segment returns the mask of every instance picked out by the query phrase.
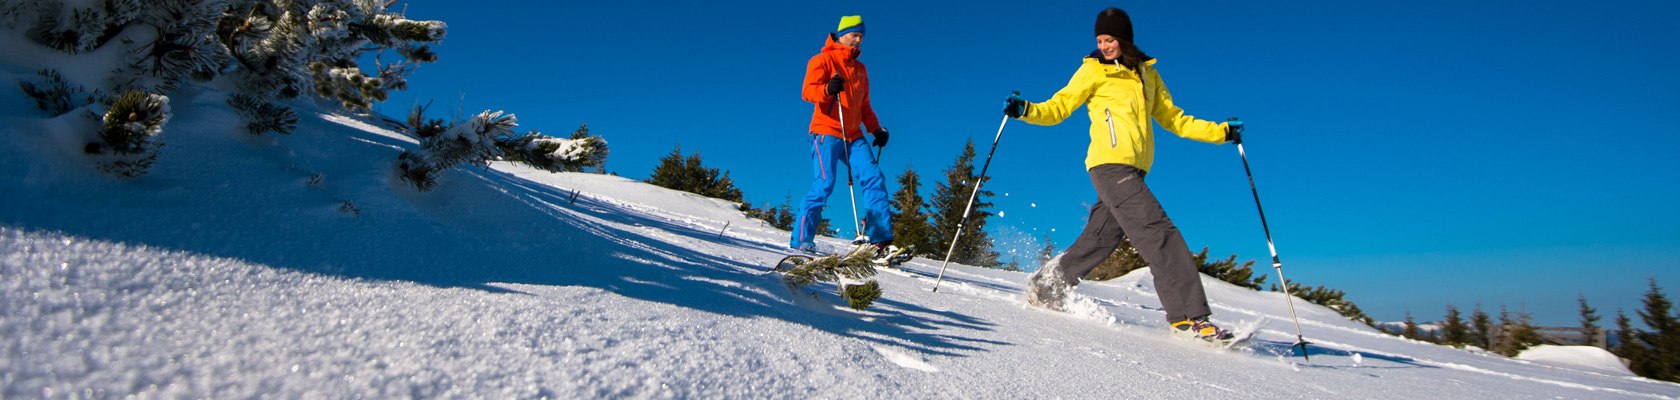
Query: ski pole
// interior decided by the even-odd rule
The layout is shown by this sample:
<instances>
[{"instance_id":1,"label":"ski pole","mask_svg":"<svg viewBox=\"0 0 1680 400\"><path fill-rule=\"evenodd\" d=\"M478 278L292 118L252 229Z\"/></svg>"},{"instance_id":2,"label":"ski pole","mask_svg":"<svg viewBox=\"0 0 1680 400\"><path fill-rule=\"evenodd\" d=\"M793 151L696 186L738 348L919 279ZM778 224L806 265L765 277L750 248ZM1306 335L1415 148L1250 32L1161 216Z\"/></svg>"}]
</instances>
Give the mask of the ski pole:
<instances>
[{"instance_id":1,"label":"ski pole","mask_svg":"<svg viewBox=\"0 0 1680 400\"><path fill-rule=\"evenodd\" d=\"M1297 331L1297 342L1290 347L1300 347L1303 358L1310 361L1307 347L1310 343L1305 340L1293 302L1293 296L1290 292L1290 286L1283 274L1279 257L1266 220L1257 190L1242 142L1239 137L1235 142L1253 195L1271 255L1274 268L1278 275L1294 325ZM1242 122L1233 117L1229 123L1241 126Z\"/></svg>"},{"instance_id":2,"label":"ski pole","mask_svg":"<svg viewBox=\"0 0 1680 400\"><path fill-rule=\"evenodd\" d=\"M952 241L939 273L932 291L936 293L948 266L966 222L985 177L991 160L1001 138L1001 134L1010 117L1005 116L1001 122L978 179L975 182L975 187L965 209L962 217L959 221L956 232L953 236Z\"/></svg>"},{"instance_id":3,"label":"ski pole","mask_svg":"<svg viewBox=\"0 0 1680 400\"><path fill-rule=\"evenodd\" d=\"M838 113L841 133L840 135L843 147L843 157L845 157L848 168L848 189L850 197L854 224L854 232L856 235L852 241L854 245L862 243L859 242L867 242L867 237L862 233L861 220L858 216L856 204L856 196L854 186L852 168L849 153L850 144L845 138L847 135L843 107L840 103L840 99L836 95L835 102L835 106Z\"/></svg>"}]
</instances>

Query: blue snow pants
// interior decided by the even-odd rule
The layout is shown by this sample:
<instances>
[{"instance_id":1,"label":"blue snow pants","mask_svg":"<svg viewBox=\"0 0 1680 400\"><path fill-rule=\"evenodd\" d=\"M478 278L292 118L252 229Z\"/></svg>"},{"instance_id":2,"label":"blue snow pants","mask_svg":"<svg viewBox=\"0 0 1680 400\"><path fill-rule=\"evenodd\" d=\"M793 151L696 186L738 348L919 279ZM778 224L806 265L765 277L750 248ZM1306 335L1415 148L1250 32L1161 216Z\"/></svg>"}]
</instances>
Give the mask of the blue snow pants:
<instances>
[{"instance_id":1,"label":"blue snow pants","mask_svg":"<svg viewBox=\"0 0 1680 400\"><path fill-rule=\"evenodd\" d=\"M861 139L848 142L832 136L812 133L810 137L813 172L813 182L797 211L797 218L793 227L789 248L801 250L815 250L814 241L824 208L837 182L841 180L837 173L840 165L845 164L856 184L862 191L859 207L862 230L871 243L887 242L894 238L890 224L889 197L884 184L884 177L873 158L873 150L868 140ZM849 221L835 223L839 227L850 227Z\"/></svg>"}]
</instances>

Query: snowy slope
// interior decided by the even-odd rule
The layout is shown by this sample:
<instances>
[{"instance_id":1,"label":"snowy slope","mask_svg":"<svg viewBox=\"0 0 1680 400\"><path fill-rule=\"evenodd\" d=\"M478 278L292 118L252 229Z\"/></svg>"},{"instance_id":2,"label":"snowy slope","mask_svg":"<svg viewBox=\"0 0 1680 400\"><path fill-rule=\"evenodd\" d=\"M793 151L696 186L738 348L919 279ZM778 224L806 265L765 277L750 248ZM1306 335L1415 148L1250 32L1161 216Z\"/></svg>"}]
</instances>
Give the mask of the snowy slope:
<instances>
[{"instance_id":1,"label":"snowy slope","mask_svg":"<svg viewBox=\"0 0 1680 400\"><path fill-rule=\"evenodd\" d=\"M1206 278L1217 321L1233 326L1259 321L1261 330L1251 347L1224 352L1168 337L1147 269L1110 282L1084 284L1072 313L1052 313L1024 306L1019 289L1023 274L953 265L939 293L930 291L939 262L921 259L878 277L886 294L869 311L851 312L826 285L791 291L763 269L778 259L787 234L741 216L727 203L610 176L546 173L506 164L448 172L434 192L418 193L391 173L396 154L416 143L369 120L299 105L303 120L294 135L253 137L239 132L237 119L221 104L227 94L196 86L176 95L163 155L149 176L129 181L106 178L51 137L66 124L43 117L10 83L33 71L22 67L0 70L0 328L0 398L71 397L184 397L787 398L1680 398L1680 386L1592 368L1563 367L1425 344L1385 335L1319 307L1296 302L1307 338L1315 343L1310 361L1290 353L1295 332L1280 294L1253 292ZM846 244L826 238L822 245L837 250Z\"/></svg>"}]
</instances>

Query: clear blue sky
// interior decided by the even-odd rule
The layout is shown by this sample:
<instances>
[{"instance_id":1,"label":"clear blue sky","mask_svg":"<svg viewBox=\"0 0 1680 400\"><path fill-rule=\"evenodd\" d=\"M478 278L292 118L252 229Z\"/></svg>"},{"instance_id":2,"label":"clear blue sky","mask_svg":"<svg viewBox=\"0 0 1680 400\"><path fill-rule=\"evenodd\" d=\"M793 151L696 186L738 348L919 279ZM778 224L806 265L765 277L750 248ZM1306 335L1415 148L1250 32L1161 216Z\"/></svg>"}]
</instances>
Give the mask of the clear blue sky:
<instances>
[{"instance_id":1,"label":"clear blue sky","mask_svg":"<svg viewBox=\"0 0 1680 400\"><path fill-rule=\"evenodd\" d=\"M1119 5L1133 16L1138 44L1153 56L1178 104L1204 120L1238 116L1249 122L1247 148L1287 276L1300 282L1339 288L1377 319L1400 320L1408 309L1420 320L1440 319L1445 306L1526 309L1546 325L1575 325L1577 294L1585 294L1609 325L1618 308L1634 314L1652 276L1673 296L1680 284L1680 81L1677 77L1680 3L1669 1L1555 2L1551 1L1285 2L1206 1L1133 3L989 1L939 2L497 2L410 0L399 3L413 19L441 19L450 25L439 63L425 66L379 110L401 116L417 101L435 100L435 116L497 108L518 114L523 128L564 136L583 123L610 142L609 171L640 180L679 142L685 154L699 151L708 166L726 169L754 204L777 204L802 194L810 179L805 137L811 106L798 95L804 66L843 14L862 14L869 28L861 59L871 68L874 108L894 135L881 163L891 178L912 167L922 175L926 194L970 137L984 154L1001 119L1002 100L1011 89L1040 101L1062 86L1093 46L1092 24L1099 9ZM991 167L996 216L988 224L1004 249L1031 250L1046 232L1059 249L1073 242L1095 197L1082 165L1088 120L1081 114L1050 128L1010 121ZM1194 249L1209 246L1216 258L1237 254L1276 280L1236 149L1186 140L1161 132L1149 182ZM843 222L850 216L843 193L837 192L827 216Z\"/></svg>"}]
</instances>

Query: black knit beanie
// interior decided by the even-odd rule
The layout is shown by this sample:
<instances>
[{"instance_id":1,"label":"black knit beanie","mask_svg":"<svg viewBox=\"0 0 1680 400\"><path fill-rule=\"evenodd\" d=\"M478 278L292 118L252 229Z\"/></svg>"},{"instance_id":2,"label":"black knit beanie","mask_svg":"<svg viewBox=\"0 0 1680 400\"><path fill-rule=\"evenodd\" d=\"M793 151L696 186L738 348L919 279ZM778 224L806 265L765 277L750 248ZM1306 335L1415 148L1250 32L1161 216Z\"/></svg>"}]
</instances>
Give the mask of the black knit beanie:
<instances>
[{"instance_id":1,"label":"black knit beanie","mask_svg":"<svg viewBox=\"0 0 1680 400\"><path fill-rule=\"evenodd\" d=\"M1095 35L1107 34L1126 42L1131 43L1135 43L1133 33L1132 24L1128 14L1119 8L1107 8L1099 13L1096 20L1095 27Z\"/></svg>"}]
</instances>

